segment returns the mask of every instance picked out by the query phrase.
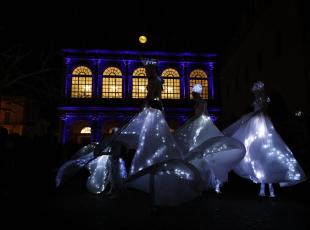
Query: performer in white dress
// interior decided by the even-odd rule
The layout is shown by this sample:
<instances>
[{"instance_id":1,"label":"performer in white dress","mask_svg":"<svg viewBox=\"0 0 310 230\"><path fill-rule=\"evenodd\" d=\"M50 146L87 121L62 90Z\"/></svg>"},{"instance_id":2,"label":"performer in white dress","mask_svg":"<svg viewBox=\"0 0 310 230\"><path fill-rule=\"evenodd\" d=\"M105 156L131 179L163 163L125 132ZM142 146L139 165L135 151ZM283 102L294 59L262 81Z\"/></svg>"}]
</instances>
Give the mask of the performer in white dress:
<instances>
[{"instance_id":1,"label":"performer in white dress","mask_svg":"<svg viewBox=\"0 0 310 230\"><path fill-rule=\"evenodd\" d=\"M200 172L203 182L205 191L209 188L215 188L216 193L220 193L220 188L224 182L228 181L228 174L239 162L245 156L245 149L242 143L236 139L225 137L219 129L214 124L207 110L207 104L201 97L202 88L201 84L196 84L192 90L193 99L195 100L195 114L182 126L176 130L175 135L178 145L182 148L186 160L195 166Z\"/></svg>"},{"instance_id":2,"label":"performer in white dress","mask_svg":"<svg viewBox=\"0 0 310 230\"><path fill-rule=\"evenodd\" d=\"M197 169L183 160L183 153L178 147L167 123L164 116L161 95L163 88L163 81L157 73L157 64L155 60L149 60L144 63L148 79L147 94L145 105L143 109L122 131L117 139L127 143L131 149L137 149L133 158L128 179L128 186L134 188L144 191L152 195L154 205L175 205L192 199L201 194L201 187L200 176Z\"/></svg>"},{"instance_id":3,"label":"performer in white dress","mask_svg":"<svg viewBox=\"0 0 310 230\"><path fill-rule=\"evenodd\" d=\"M282 186L288 186L296 184L306 179L304 172L298 163L293 154L277 132L274 127L270 119L266 113L267 104L270 102L270 98L265 94L263 82L259 81L254 83L252 89L255 99L254 104L253 102L254 111L244 116L239 120L224 130L224 134L235 138L244 143L246 150L246 154L242 161L237 166L234 171L240 176L261 184L259 196L265 196L265 183L269 185L269 197L275 197L274 190L272 184L274 183L278 183Z\"/></svg>"}]
</instances>

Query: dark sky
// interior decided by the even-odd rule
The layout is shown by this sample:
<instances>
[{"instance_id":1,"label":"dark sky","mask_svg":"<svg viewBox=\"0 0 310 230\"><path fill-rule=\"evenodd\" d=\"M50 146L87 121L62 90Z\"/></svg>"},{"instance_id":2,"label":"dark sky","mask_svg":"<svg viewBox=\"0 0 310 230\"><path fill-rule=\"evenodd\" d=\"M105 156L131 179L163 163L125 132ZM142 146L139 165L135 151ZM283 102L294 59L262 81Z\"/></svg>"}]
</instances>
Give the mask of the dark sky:
<instances>
[{"instance_id":1,"label":"dark sky","mask_svg":"<svg viewBox=\"0 0 310 230\"><path fill-rule=\"evenodd\" d=\"M116 50L140 50L142 46L138 42L138 35L143 34L148 35L148 42L144 48L156 51L219 52L223 51L231 38L236 25L239 21L241 13L244 7L242 3L248 0L239 1L213 0L195 1L191 0L170 2L166 1L122 1L116 0L110 1L77 1L70 3L57 3L50 1L30 2L22 3L11 0L9 4L2 2L0 6L0 54L10 50L11 56L0 56L0 77L9 74L13 79L24 74L33 73L43 70L47 72L24 79L4 89L1 93L13 95L20 95L41 100L45 117L57 113L53 110L62 98L63 68L63 58L61 52L62 48L109 49Z\"/></svg>"},{"instance_id":2,"label":"dark sky","mask_svg":"<svg viewBox=\"0 0 310 230\"><path fill-rule=\"evenodd\" d=\"M55 48L91 48L114 49L140 49L137 40L139 34L146 34L150 40L147 44L147 49L173 51L218 52L222 51L231 37L236 24L239 20L240 14L244 7L243 1L226 1L222 0L204 1L140 1L88 1L76 2L69 4L44 1L33 4L10 3L2 7L0 26L1 37L4 41L2 45L21 43L39 49L53 43Z\"/></svg>"}]
</instances>

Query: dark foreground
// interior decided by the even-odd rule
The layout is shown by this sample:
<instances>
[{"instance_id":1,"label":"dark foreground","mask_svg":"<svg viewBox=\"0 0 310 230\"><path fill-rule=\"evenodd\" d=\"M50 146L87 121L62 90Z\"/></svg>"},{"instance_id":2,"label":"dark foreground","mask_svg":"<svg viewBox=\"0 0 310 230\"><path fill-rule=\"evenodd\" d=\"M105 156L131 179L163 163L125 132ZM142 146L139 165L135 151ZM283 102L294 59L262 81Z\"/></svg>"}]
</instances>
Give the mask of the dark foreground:
<instances>
[{"instance_id":1,"label":"dark foreground","mask_svg":"<svg viewBox=\"0 0 310 230\"><path fill-rule=\"evenodd\" d=\"M206 192L200 197L192 201L177 207L164 207L154 212L151 208L148 195L138 191L130 190L115 198L93 195L86 191L84 184L85 176L81 176L77 179L56 190L51 187L34 187L30 189L22 186L8 193L2 193L3 203L8 217L2 214L3 219L2 224L9 224L7 229L15 229L18 225L20 229L51 229L61 229L65 227L69 229L175 229L295 229L309 229L310 216L306 199L309 193L309 182L307 181L293 187L285 188L274 187L277 194L277 198L262 198L257 196L258 190L258 185L252 184L233 175L229 184L224 185L223 193L218 195L211 191Z\"/></svg>"}]
</instances>

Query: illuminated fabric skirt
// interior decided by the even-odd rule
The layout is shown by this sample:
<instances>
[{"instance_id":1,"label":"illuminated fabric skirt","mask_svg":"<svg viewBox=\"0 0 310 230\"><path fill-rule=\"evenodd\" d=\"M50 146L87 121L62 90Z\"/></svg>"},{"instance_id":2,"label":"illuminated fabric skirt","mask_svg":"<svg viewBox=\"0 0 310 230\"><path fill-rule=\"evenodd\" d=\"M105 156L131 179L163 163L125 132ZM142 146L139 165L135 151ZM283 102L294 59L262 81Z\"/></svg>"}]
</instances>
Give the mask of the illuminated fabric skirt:
<instances>
[{"instance_id":1,"label":"illuminated fabric skirt","mask_svg":"<svg viewBox=\"0 0 310 230\"><path fill-rule=\"evenodd\" d=\"M164 162L160 162L153 165L145 168L128 178L129 179L127 183L129 187L137 189L145 192L150 194L152 198L153 205L164 206L171 206L178 205L191 200L200 195L202 191L202 185L200 176L199 172L195 167L183 160L175 160L169 160Z\"/></svg>"},{"instance_id":2,"label":"illuminated fabric skirt","mask_svg":"<svg viewBox=\"0 0 310 230\"><path fill-rule=\"evenodd\" d=\"M233 138L226 137L222 136L217 136L209 139L202 144L191 151L186 160L196 167L199 171L201 175L203 181L204 189L215 188L217 184L222 184L228 181L228 173L234 169L244 157L246 151L244 145L239 141Z\"/></svg>"},{"instance_id":3,"label":"illuminated fabric skirt","mask_svg":"<svg viewBox=\"0 0 310 230\"><path fill-rule=\"evenodd\" d=\"M173 159L184 159L181 150L177 146L174 138L172 134L163 114L160 110L149 107L145 107L139 114L132 119L130 123L126 125L117 139L127 144L131 148L135 149L136 152L132 161L130 171L130 176L145 168L157 163Z\"/></svg>"},{"instance_id":4,"label":"illuminated fabric skirt","mask_svg":"<svg viewBox=\"0 0 310 230\"><path fill-rule=\"evenodd\" d=\"M97 143L92 143L83 147L69 160L62 165L61 166L58 170L56 176L56 187L60 186L63 182L69 179L76 174L83 168L92 160L94 159L94 152L96 144Z\"/></svg>"},{"instance_id":5,"label":"illuminated fabric skirt","mask_svg":"<svg viewBox=\"0 0 310 230\"><path fill-rule=\"evenodd\" d=\"M281 186L287 186L296 184L306 179L304 172L291 151L274 128L274 127L269 117L262 113L255 114L253 113L249 113L226 129L224 132L241 141L244 145L246 149L246 155L234 170L239 176L252 180L255 183L280 183Z\"/></svg>"},{"instance_id":6,"label":"illuminated fabric skirt","mask_svg":"<svg viewBox=\"0 0 310 230\"><path fill-rule=\"evenodd\" d=\"M214 125L212 120L211 117L206 115L207 114L202 114L202 115L196 118L191 118L182 126L176 130L174 135L178 144L179 144L184 154L184 158L191 154L190 152L195 148L202 144L207 140L213 137L218 136L223 136L223 135L219 129Z\"/></svg>"},{"instance_id":7,"label":"illuminated fabric skirt","mask_svg":"<svg viewBox=\"0 0 310 230\"><path fill-rule=\"evenodd\" d=\"M176 131L175 135L178 145L183 150L186 160L196 167L200 172L205 191L209 188L214 188L218 182L223 183L228 180L228 173L238 164L245 154L245 148L241 142L233 138L225 137L213 123L210 117L203 113L202 115L194 119L192 118Z\"/></svg>"},{"instance_id":8,"label":"illuminated fabric skirt","mask_svg":"<svg viewBox=\"0 0 310 230\"><path fill-rule=\"evenodd\" d=\"M109 183L114 183L118 188L123 186L123 181L127 178L127 174L124 161L120 158L115 159L110 156L112 155L104 155L97 157L94 156L94 150L97 143L92 143L82 148L68 161L63 164L59 169L56 176L56 187L60 186L60 184L74 176L83 168L87 168L90 174L86 183L87 189L91 192L97 194L101 193L105 191Z\"/></svg>"},{"instance_id":9,"label":"illuminated fabric skirt","mask_svg":"<svg viewBox=\"0 0 310 230\"><path fill-rule=\"evenodd\" d=\"M174 205L182 203L201 195L200 183L200 176L196 169L183 160L183 156L182 152L178 147L163 114L160 110L149 107L145 107L139 114L132 119L130 123L126 125L117 139L125 143L136 150L135 154L132 161L129 176L128 187L140 190L151 194L154 198L153 203L156 205ZM151 192L150 186L154 188Z\"/></svg>"},{"instance_id":10,"label":"illuminated fabric skirt","mask_svg":"<svg viewBox=\"0 0 310 230\"><path fill-rule=\"evenodd\" d=\"M92 161L87 165L88 171L89 169L90 175L87 181L87 189L91 192L97 194L101 193L105 191L109 184L114 188L121 189L124 187L124 181L127 177L127 173L126 171L125 164L122 158L118 158L114 159L111 155L103 155L98 157Z\"/></svg>"}]
</instances>

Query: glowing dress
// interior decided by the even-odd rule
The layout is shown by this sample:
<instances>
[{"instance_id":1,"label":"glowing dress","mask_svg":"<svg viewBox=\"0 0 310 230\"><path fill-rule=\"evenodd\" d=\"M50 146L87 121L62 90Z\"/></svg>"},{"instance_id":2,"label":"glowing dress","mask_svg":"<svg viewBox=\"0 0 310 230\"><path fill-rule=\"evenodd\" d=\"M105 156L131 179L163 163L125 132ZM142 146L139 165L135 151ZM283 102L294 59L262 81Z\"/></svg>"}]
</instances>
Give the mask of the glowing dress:
<instances>
[{"instance_id":1,"label":"glowing dress","mask_svg":"<svg viewBox=\"0 0 310 230\"><path fill-rule=\"evenodd\" d=\"M254 112L250 112L224 130L224 134L235 138L244 143L246 150L246 155L234 170L239 176L252 180L255 183L270 183L280 183L280 186L289 186L300 182L306 179L305 174L292 153L275 129L270 119L264 111L270 99L265 95L262 89L254 89L254 93L256 98L253 104L254 108ZM255 87L263 87L263 83L259 83L262 84ZM264 195L263 191L260 192Z\"/></svg>"},{"instance_id":2,"label":"glowing dress","mask_svg":"<svg viewBox=\"0 0 310 230\"><path fill-rule=\"evenodd\" d=\"M85 146L80 149L70 160L66 162L58 169L56 177L56 187L60 186L63 182L64 181L72 177L73 176L89 163L93 158L94 160L94 151L96 147L97 143L92 143L90 144Z\"/></svg>"},{"instance_id":3,"label":"glowing dress","mask_svg":"<svg viewBox=\"0 0 310 230\"><path fill-rule=\"evenodd\" d=\"M63 164L59 169L56 176L56 187L60 186L63 181L73 176L82 169L87 168L90 174L86 183L86 186L89 191L93 193L98 194L106 191L109 183L111 188L120 189L123 185L123 181L127 178L127 174L124 161L120 156L121 152L124 151L123 144L117 141L110 143L112 137L109 137L105 139L100 143L103 147L104 145L103 143L107 144L106 148L101 150L99 155L97 152L99 145L98 143L92 143L82 148L68 161Z\"/></svg>"},{"instance_id":4,"label":"glowing dress","mask_svg":"<svg viewBox=\"0 0 310 230\"><path fill-rule=\"evenodd\" d=\"M211 187L216 189L217 192L220 192L220 186L228 180L228 174L239 162L245 156L245 148L241 142L233 138L225 137L213 123L211 117L208 115L206 103L203 99L200 98L196 100L195 109L195 115L191 118L181 127L175 132L175 137L179 146L181 147L185 155L185 159L196 167L199 171L203 181L205 191L206 190Z\"/></svg>"},{"instance_id":5,"label":"glowing dress","mask_svg":"<svg viewBox=\"0 0 310 230\"><path fill-rule=\"evenodd\" d=\"M153 196L153 204L158 205L175 205L192 199L201 194L200 183L200 176L198 171L191 165L184 161L182 152L177 146L175 140L165 119L160 98L162 90L163 81L155 74L154 70L155 66L146 66L147 74L149 79L146 105L140 113L138 113L126 127L122 129L121 135L119 135L118 139L128 144L130 148L136 149L131 165L128 182L128 186L149 193Z\"/></svg>"}]
</instances>

